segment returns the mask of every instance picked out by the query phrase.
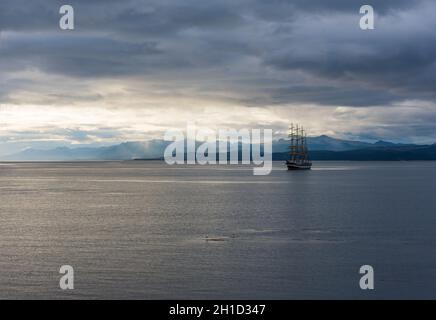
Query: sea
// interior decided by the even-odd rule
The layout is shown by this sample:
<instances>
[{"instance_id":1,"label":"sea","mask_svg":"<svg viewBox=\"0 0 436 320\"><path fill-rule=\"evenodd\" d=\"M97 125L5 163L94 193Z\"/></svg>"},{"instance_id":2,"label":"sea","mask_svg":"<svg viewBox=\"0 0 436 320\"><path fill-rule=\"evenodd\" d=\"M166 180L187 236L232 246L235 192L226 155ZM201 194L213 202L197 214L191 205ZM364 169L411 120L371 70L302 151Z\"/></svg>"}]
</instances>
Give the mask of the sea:
<instances>
[{"instance_id":1,"label":"sea","mask_svg":"<svg viewBox=\"0 0 436 320\"><path fill-rule=\"evenodd\" d=\"M121 162L78 162L0 163L0 299L424 299L436 299L436 162L315 162L311 171L287 171L283 162L274 162L272 174L265 176L254 176L251 166L238 165L216 166L185 165L171 166L159 161L125 161ZM60 267L70 265L74 271L74 290L62 290ZM362 290L360 267L368 264L373 269L374 289Z\"/></svg>"}]
</instances>

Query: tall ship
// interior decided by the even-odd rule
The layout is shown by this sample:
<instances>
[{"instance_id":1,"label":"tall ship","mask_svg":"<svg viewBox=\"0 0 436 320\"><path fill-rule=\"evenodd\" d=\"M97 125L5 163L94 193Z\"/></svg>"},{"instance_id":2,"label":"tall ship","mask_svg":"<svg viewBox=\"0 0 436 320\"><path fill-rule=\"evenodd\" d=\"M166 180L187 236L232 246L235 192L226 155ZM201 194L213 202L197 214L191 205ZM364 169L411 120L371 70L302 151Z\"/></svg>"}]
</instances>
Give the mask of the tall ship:
<instances>
[{"instance_id":1,"label":"tall ship","mask_svg":"<svg viewBox=\"0 0 436 320\"><path fill-rule=\"evenodd\" d=\"M290 154L290 159L287 160L286 163L288 170L310 170L312 166L312 163L309 157L309 153L307 145L307 132L302 126L291 124L289 131L289 137L291 142L289 156Z\"/></svg>"}]
</instances>

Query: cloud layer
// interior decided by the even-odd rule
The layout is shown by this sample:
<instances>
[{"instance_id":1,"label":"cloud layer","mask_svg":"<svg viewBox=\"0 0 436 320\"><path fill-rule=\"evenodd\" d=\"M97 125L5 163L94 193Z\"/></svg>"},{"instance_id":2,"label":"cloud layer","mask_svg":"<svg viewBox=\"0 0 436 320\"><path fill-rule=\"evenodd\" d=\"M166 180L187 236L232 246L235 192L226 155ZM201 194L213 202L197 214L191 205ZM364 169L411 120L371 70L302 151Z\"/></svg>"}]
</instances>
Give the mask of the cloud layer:
<instances>
[{"instance_id":1,"label":"cloud layer","mask_svg":"<svg viewBox=\"0 0 436 320\"><path fill-rule=\"evenodd\" d=\"M360 137L403 139L406 131L409 139L427 141L436 140L435 118L436 90L436 4L429 0L412 1L392 0L376 1L372 3L377 14L375 30L363 31L359 29L361 1L245 0L176 1L162 0L95 1L73 0L69 2L75 8L76 30L67 32L58 28L60 0L3 0L0 4L0 77L0 137L22 139L24 133L32 141L32 124L16 119L22 110L46 110L46 120L42 115L37 125L40 137L54 137L47 123L49 118L58 115L61 108L81 114L83 107L98 113L110 112L127 119L109 135L114 140L128 139L176 125L187 115L193 120L208 119L212 110L215 125L229 125L229 117L235 126L274 125L277 132L283 132L288 121L299 120L310 124L312 131ZM94 129L96 134L87 134L88 140L95 140L107 125L102 122L90 127L82 117L71 116L77 122L57 121L58 138L77 143L84 140L82 136L72 136L67 133L80 128L87 132ZM142 115L142 130L126 114ZM263 110L263 117L255 116L250 110ZM324 115L323 119L316 118L317 114ZM127 132L138 132L130 137Z\"/></svg>"}]
</instances>

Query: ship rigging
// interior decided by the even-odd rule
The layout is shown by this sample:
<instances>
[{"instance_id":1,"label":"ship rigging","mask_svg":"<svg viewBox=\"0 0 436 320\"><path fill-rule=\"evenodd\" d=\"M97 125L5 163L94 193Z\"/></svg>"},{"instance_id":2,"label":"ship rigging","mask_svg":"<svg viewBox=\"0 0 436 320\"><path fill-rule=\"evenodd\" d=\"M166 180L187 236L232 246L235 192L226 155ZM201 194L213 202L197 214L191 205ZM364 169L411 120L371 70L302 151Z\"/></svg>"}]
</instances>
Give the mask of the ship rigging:
<instances>
[{"instance_id":1,"label":"ship rigging","mask_svg":"<svg viewBox=\"0 0 436 320\"><path fill-rule=\"evenodd\" d=\"M289 153L290 157L286 162L288 170L310 170L312 166L312 163L310 159L309 154L307 143L307 132L302 126L291 124L289 131L289 136L291 143L289 147L290 151Z\"/></svg>"}]
</instances>

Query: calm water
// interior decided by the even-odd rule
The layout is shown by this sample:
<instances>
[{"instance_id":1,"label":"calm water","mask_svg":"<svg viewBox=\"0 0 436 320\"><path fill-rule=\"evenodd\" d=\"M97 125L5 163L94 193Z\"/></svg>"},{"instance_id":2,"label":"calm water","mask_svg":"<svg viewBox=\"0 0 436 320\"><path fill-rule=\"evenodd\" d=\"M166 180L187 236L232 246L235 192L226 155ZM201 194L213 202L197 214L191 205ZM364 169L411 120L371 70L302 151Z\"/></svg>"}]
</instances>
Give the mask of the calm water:
<instances>
[{"instance_id":1,"label":"calm water","mask_svg":"<svg viewBox=\"0 0 436 320\"><path fill-rule=\"evenodd\" d=\"M311 172L288 172L278 162L270 176L253 176L251 168L234 166L220 167L171 167L159 162L107 162L99 163L0 163L0 298L132 298L136 299L209 298L257 298L261 299L334 298L436 298L436 162L319 162ZM375 269L375 292L359 290L359 266L370 263ZM75 290L67 292L59 290L59 266L71 264L75 270ZM212 238L222 241L205 241Z\"/></svg>"}]
</instances>

